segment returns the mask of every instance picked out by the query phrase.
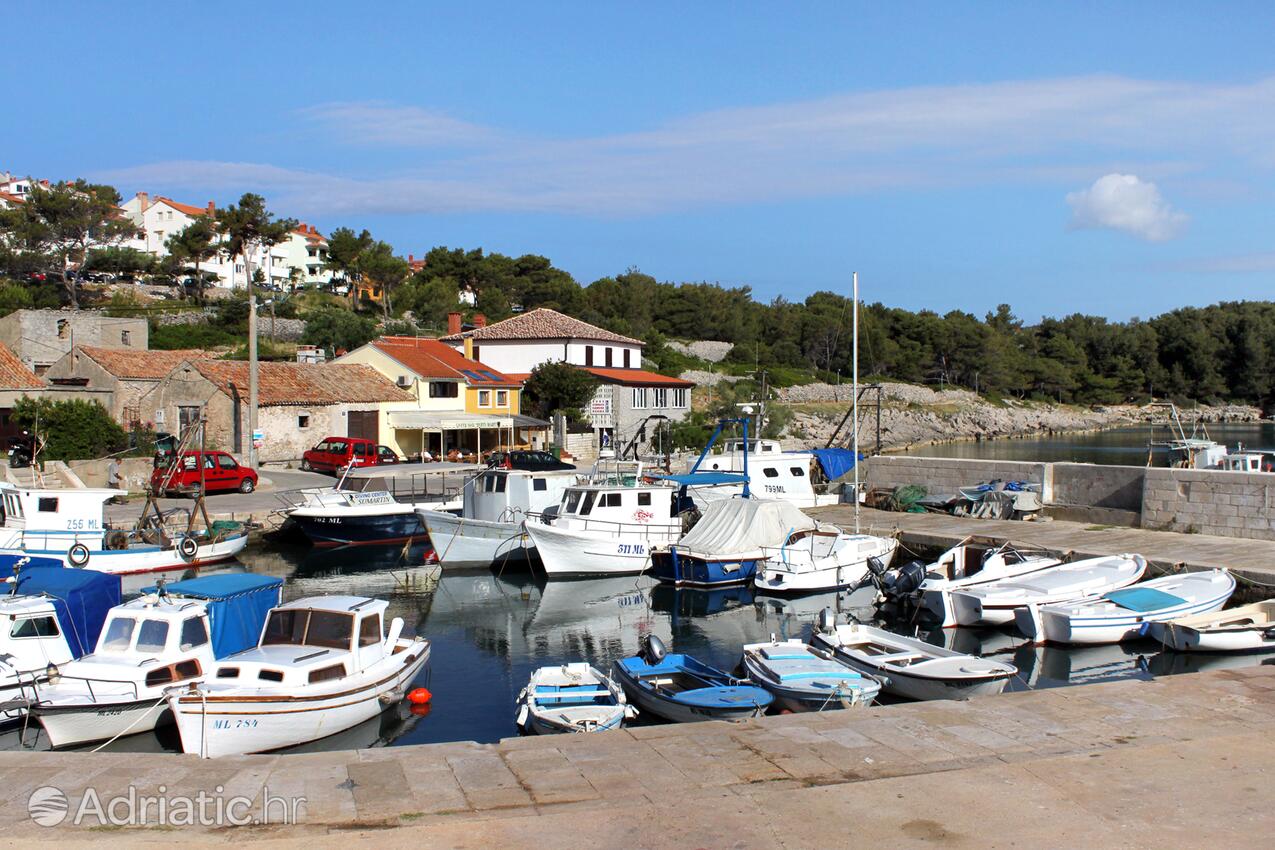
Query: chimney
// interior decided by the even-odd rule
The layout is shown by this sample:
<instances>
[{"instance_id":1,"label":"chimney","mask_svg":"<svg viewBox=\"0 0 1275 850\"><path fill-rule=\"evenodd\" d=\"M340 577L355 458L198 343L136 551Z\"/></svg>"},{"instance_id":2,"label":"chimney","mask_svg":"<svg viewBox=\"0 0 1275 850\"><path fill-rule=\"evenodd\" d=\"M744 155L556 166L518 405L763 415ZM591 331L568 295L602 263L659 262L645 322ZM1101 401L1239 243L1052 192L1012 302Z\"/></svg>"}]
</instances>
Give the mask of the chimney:
<instances>
[{"instance_id":1,"label":"chimney","mask_svg":"<svg viewBox=\"0 0 1275 850\"><path fill-rule=\"evenodd\" d=\"M413 264L415 261L414 255L410 253L408 258L409 262L409 265Z\"/></svg>"},{"instance_id":2,"label":"chimney","mask_svg":"<svg viewBox=\"0 0 1275 850\"><path fill-rule=\"evenodd\" d=\"M215 217L216 211L215 205L214 201L210 200L207 205L207 214L210 218Z\"/></svg>"},{"instance_id":3,"label":"chimney","mask_svg":"<svg viewBox=\"0 0 1275 850\"><path fill-rule=\"evenodd\" d=\"M145 212L148 208L150 204L149 200L149 196L147 192L138 192L137 195L140 202L140 211Z\"/></svg>"},{"instance_id":4,"label":"chimney","mask_svg":"<svg viewBox=\"0 0 1275 850\"><path fill-rule=\"evenodd\" d=\"M473 324L475 328L482 328L486 326L486 318L484 314L478 313L473 316Z\"/></svg>"},{"instance_id":5,"label":"chimney","mask_svg":"<svg viewBox=\"0 0 1275 850\"><path fill-rule=\"evenodd\" d=\"M468 360L474 360L474 351L473 340L471 336L466 336L463 341L463 356Z\"/></svg>"},{"instance_id":6,"label":"chimney","mask_svg":"<svg viewBox=\"0 0 1275 850\"><path fill-rule=\"evenodd\" d=\"M461 330L461 312L449 312L447 315L447 329L448 335L452 335L459 334Z\"/></svg>"}]
</instances>

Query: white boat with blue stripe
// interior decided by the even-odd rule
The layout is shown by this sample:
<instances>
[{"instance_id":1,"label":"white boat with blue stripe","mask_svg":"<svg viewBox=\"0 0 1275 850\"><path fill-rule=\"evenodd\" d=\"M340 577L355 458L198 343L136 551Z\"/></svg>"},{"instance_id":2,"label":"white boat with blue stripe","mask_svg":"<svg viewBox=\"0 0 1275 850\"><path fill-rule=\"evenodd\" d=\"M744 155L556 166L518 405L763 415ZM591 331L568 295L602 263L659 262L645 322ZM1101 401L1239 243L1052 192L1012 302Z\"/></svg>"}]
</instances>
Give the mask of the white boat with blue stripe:
<instances>
[{"instance_id":1,"label":"white boat with blue stripe","mask_svg":"<svg viewBox=\"0 0 1275 850\"><path fill-rule=\"evenodd\" d=\"M637 709L629 705L620 685L584 661L540 668L533 672L528 684L519 695L517 723L526 733L547 734L605 731L620 728L624 721L637 716Z\"/></svg>"},{"instance_id":2,"label":"white boat with blue stripe","mask_svg":"<svg viewBox=\"0 0 1275 850\"><path fill-rule=\"evenodd\" d=\"M1115 643L1145 635L1151 624L1219 610L1224 606L1236 589L1236 580L1229 571L1222 569L1169 575L1108 592L1099 597L1066 604L1023 607L1016 612L1016 624L1023 633L1039 642L1078 644Z\"/></svg>"},{"instance_id":3,"label":"white boat with blue stripe","mask_svg":"<svg viewBox=\"0 0 1275 850\"><path fill-rule=\"evenodd\" d=\"M744 645L743 665L751 681L772 694L778 707L796 712L832 710L868 706L881 691L881 683L873 677L861 673L836 660L830 651L813 647L798 639L778 640L772 637L771 642Z\"/></svg>"}]
</instances>

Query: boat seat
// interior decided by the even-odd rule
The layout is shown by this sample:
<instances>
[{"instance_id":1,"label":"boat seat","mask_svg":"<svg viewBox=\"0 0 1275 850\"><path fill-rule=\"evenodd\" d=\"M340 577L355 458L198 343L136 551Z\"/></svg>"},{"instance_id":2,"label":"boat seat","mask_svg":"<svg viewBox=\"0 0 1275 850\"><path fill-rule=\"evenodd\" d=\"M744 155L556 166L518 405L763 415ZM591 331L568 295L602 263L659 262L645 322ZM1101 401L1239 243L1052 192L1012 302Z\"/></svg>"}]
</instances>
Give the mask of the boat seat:
<instances>
[{"instance_id":1,"label":"boat seat","mask_svg":"<svg viewBox=\"0 0 1275 850\"><path fill-rule=\"evenodd\" d=\"M871 656L872 662L887 663L898 663L920 659L926 657L922 654L910 651L903 651L890 654Z\"/></svg>"},{"instance_id":2,"label":"boat seat","mask_svg":"<svg viewBox=\"0 0 1275 850\"><path fill-rule=\"evenodd\" d=\"M580 697L591 697L605 695L609 695L610 692L604 689L598 689L594 690L575 690L544 693L538 691L535 695L535 699L540 700L565 700Z\"/></svg>"}]
</instances>

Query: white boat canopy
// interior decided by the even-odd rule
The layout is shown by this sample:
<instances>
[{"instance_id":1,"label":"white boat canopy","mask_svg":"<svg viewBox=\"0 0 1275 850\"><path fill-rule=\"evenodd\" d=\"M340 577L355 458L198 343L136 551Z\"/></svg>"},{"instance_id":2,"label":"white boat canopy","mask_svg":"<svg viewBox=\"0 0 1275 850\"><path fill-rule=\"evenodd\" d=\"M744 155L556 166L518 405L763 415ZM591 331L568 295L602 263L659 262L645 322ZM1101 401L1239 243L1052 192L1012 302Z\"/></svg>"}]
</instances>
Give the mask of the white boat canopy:
<instances>
[{"instance_id":1,"label":"white boat canopy","mask_svg":"<svg viewBox=\"0 0 1275 850\"><path fill-rule=\"evenodd\" d=\"M785 501L730 498L710 502L701 518L676 544L679 551L717 557L756 552L765 547L782 546L791 533L829 527L817 522L791 503Z\"/></svg>"}]
</instances>

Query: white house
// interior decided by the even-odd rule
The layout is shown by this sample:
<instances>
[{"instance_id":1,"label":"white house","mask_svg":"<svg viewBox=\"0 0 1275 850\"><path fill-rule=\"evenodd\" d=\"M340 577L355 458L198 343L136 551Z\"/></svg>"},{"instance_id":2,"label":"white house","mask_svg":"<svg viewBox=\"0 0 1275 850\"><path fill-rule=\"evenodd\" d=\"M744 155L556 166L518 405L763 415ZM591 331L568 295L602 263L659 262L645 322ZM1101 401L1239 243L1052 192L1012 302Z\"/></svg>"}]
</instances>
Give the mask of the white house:
<instances>
[{"instance_id":1,"label":"white house","mask_svg":"<svg viewBox=\"0 0 1275 850\"><path fill-rule=\"evenodd\" d=\"M328 256L328 241L314 226L302 223L290 233L288 241L279 246L285 250L285 263L289 269L300 269L299 285L317 285L326 284L332 275L324 269Z\"/></svg>"}]
</instances>

